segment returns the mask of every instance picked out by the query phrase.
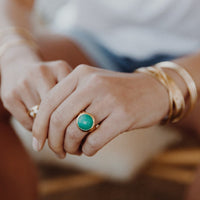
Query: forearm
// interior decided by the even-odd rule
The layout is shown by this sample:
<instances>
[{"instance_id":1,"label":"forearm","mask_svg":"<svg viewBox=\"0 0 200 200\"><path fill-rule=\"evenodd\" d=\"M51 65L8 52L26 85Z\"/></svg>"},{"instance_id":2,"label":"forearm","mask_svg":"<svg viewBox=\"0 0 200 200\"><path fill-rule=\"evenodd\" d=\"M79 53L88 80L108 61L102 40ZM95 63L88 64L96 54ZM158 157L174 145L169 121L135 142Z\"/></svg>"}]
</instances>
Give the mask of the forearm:
<instances>
[{"instance_id":1,"label":"forearm","mask_svg":"<svg viewBox=\"0 0 200 200\"><path fill-rule=\"evenodd\" d=\"M31 16L31 11L33 7L34 0L0 0L0 29L3 28L11 26L18 26L28 28L28 29L32 27L30 26Z\"/></svg>"},{"instance_id":2,"label":"forearm","mask_svg":"<svg viewBox=\"0 0 200 200\"><path fill-rule=\"evenodd\" d=\"M0 34L0 45L2 45L10 41L14 41L19 40L26 40L22 33L22 35L14 31L7 34L6 31L9 27L18 27L26 29L32 32L31 19L31 12L33 7L34 1L35 0L0 0L0 31L2 31L2 34ZM12 48L7 48L5 52L1 56L0 63L1 61L1 68L2 70L2 66L6 66L8 62L7 61L11 62L14 61L18 60L18 59L22 61L25 60L40 60L40 56L38 54L27 42L27 45L25 44L13 46Z\"/></svg>"},{"instance_id":3,"label":"forearm","mask_svg":"<svg viewBox=\"0 0 200 200\"><path fill-rule=\"evenodd\" d=\"M194 104L196 100L196 94L195 90L193 86L193 82L194 81L196 86L197 92L198 94L200 90L200 79L199 81L200 70L199 66L200 62L200 54L196 52L196 54L185 56L178 59L172 61L172 63L169 62L163 62L156 66L160 66L169 77L174 80L177 85L181 90L185 100L186 109L185 109L184 113L188 113L187 111L195 105L195 107L189 115L185 115L184 118L179 125L183 124L186 127L195 128L196 126L195 124L197 119L199 118L199 113L200 109L199 104L199 98L196 104ZM180 105L181 100L181 96L179 93L179 99L177 102L177 97L175 98L177 103L179 103L175 105ZM182 71L181 67L184 68L187 72L184 72L183 68ZM173 64L173 63L175 63L182 67L177 66ZM199 130L199 125L197 127ZM189 79L189 75L191 76ZM192 82L191 77L193 80L193 81Z\"/></svg>"}]
</instances>

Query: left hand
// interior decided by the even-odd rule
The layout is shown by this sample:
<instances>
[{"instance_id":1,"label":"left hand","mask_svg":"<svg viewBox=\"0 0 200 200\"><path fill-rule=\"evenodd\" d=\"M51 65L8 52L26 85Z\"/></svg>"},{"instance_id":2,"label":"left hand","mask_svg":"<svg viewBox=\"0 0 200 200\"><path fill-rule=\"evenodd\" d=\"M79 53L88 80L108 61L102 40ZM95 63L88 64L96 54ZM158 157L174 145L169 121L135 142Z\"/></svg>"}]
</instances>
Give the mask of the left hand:
<instances>
[{"instance_id":1,"label":"left hand","mask_svg":"<svg viewBox=\"0 0 200 200\"><path fill-rule=\"evenodd\" d=\"M39 110L33 125L33 135L37 144L37 150L41 150L48 136L49 147L61 158L64 158L66 153L75 154L80 154L81 150L86 156L92 156L106 144L121 133L131 130L139 128L151 126L159 122L167 114L169 107L169 103L167 90L157 80L150 76L140 73L123 73L110 71L96 68L84 65L80 65L64 79L49 91L45 99L41 102ZM76 124L76 118L81 111L85 111L92 114L96 120L96 124L100 124L99 128L89 134L79 130Z\"/></svg>"}]
</instances>

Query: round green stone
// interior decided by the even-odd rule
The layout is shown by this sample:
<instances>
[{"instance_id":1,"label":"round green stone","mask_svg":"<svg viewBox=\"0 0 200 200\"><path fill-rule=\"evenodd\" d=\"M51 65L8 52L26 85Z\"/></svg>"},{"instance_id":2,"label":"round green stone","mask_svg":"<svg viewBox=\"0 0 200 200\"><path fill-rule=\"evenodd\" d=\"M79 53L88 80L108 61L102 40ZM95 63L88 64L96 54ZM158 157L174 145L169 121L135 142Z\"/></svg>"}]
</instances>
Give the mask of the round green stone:
<instances>
[{"instance_id":1,"label":"round green stone","mask_svg":"<svg viewBox=\"0 0 200 200\"><path fill-rule=\"evenodd\" d=\"M94 123L93 118L88 114L83 114L79 116L77 122L78 127L82 130L84 131L88 131L93 127Z\"/></svg>"}]
</instances>

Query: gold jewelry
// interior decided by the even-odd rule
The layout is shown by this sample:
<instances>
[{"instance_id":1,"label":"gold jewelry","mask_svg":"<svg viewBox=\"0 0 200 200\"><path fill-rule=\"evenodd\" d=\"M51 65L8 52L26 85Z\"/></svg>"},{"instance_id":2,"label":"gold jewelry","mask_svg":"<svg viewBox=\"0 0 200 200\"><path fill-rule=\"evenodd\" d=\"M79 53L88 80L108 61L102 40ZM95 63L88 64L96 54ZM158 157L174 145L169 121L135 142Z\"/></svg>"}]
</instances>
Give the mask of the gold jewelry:
<instances>
[{"instance_id":1,"label":"gold jewelry","mask_svg":"<svg viewBox=\"0 0 200 200\"><path fill-rule=\"evenodd\" d=\"M185 82L187 86L190 97L190 106L189 111L191 111L193 109L198 97L198 95L196 85L193 79L189 73L184 68L177 64L172 62L166 61L165 62L161 62L155 65L162 68L167 68L175 70L182 78Z\"/></svg>"},{"instance_id":2,"label":"gold jewelry","mask_svg":"<svg viewBox=\"0 0 200 200\"><path fill-rule=\"evenodd\" d=\"M93 115L89 113L85 112L81 112L76 119L76 123L78 128L82 131L86 132L90 132L94 131L97 127L96 125L95 127L95 119Z\"/></svg>"},{"instance_id":3,"label":"gold jewelry","mask_svg":"<svg viewBox=\"0 0 200 200\"><path fill-rule=\"evenodd\" d=\"M172 79L167 75L167 77L169 84L170 89L172 93L173 99L173 115L169 118L172 123L174 123L180 121L180 119L182 119L184 115L185 107L185 101L183 95L181 91Z\"/></svg>"},{"instance_id":4,"label":"gold jewelry","mask_svg":"<svg viewBox=\"0 0 200 200\"><path fill-rule=\"evenodd\" d=\"M34 119L36 116L39 110L39 105L36 105L32 107L28 110L28 115L32 118Z\"/></svg>"},{"instance_id":5,"label":"gold jewelry","mask_svg":"<svg viewBox=\"0 0 200 200\"><path fill-rule=\"evenodd\" d=\"M30 40L35 41L35 40L33 36L27 29L20 27L9 27L2 30L0 30L0 38L5 36L7 37L13 34L15 34L19 35L28 40Z\"/></svg>"},{"instance_id":6,"label":"gold jewelry","mask_svg":"<svg viewBox=\"0 0 200 200\"><path fill-rule=\"evenodd\" d=\"M41 58L43 58L42 54L40 51L39 47L36 42L33 36L29 31L24 28L20 27L8 27L8 28L1 30L0 31L0 38L6 36L2 42L1 40L0 47L0 58L7 50L8 49L15 46L22 45L27 45L35 50ZM8 38L8 37L13 34L23 37L21 38L13 39Z\"/></svg>"},{"instance_id":7,"label":"gold jewelry","mask_svg":"<svg viewBox=\"0 0 200 200\"><path fill-rule=\"evenodd\" d=\"M169 116L170 121L173 123L178 122L184 115L185 106L185 102L184 97L180 89L176 84L173 79L166 74L162 69L157 66L154 66L155 69L159 70L159 74L160 72L161 74L166 81L170 91L171 91L172 95L173 103L172 107L173 111L173 113L171 117Z\"/></svg>"},{"instance_id":8,"label":"gold jewelry","mask_svg":"<svg viewBox=\"0 0 200 200\"><path fill-rule=\"evenodd\" d=\"M16 39L18 40L14 40L4 44L0 46L0 57L2 57L6 51L13 47L23 45L27 45L40 53L39 50L39 49L36 43L32 41L28 40L20 39Z\"/></svg>"},{"instance_id":9,"label":"gold jewelry","mask_svg":"<svg viewBox=\"0 0 200 200\"><path fill-rule=\"evenodd\" d=\"M171 90L170 91L166 81L156 69L152 67L143 67L138 69L134 72L141 72L149 75L153 77L159 81L167 90L169 97L169 109L168 116L165 120L167 123L168 121L172 116L173 114L173 98Z\"/></svg>"},{"instance_id":10,"label":"gold jewelry","mask_svg":"<svg viewBox=\"0 0 200 200\"><path fill-rule=\"evenodd\" d=\"M174 123L180 120L183 116L185 107L185 103L184 98L181 92L181 91L175 83L163 70L158 67L148 67L144 68L141 68L135 71L140 72L142 72L148 74L152 76L162 83L167 90L169 95L169 109L168 116L162 121L166 123L170 121L173 123Z\"/></svg>"}]
</instances>

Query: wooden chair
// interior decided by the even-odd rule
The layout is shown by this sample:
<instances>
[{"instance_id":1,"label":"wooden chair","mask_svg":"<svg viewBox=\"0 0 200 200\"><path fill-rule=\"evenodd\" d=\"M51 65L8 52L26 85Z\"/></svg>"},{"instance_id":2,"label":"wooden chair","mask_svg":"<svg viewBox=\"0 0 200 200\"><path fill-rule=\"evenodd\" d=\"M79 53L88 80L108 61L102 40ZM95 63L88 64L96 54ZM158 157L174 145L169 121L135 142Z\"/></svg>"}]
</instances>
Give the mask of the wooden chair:
<instances>
[{"instance_id":1,"label":"wooden chair","mask_svg":"<svg viewBox=\"0 0 200 200\"><path fill-rule=\"evenodd\" d=\"M182 148L184 149L172 150L168 151L161 154L157 156L153 159L151 167L145 172L150 176L166 180L173 181L183 184L190 184L194 179L197 166L200 165L200 148Z\"/></svg>"},{"instance_id":2,"label":"wooden chair","mask_svg":"<svg viewBox=\"0 0 200 200\"><path fill-rule=\"evenodd\" d=\"M156 156L152 161L150 165L143 173L151 177L176 182L182 184L190 184L194 179L196 166L200 165L200 148L183 148L181 149L175 149L166 151ZM82 174L77 174L65 177L53 178L54 179L41 180L39 184L39 191L42 196L46 196L50 194L57 193L64 191L67 191L75 189L79 189L85 187L93 186L100 183L105 181L105 178L96 174L88 173L80 173Z\"/></svg>"}]
</instances>

